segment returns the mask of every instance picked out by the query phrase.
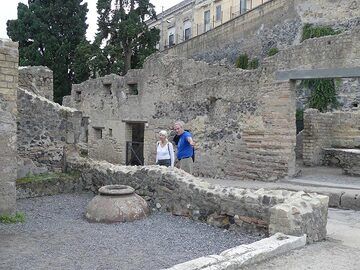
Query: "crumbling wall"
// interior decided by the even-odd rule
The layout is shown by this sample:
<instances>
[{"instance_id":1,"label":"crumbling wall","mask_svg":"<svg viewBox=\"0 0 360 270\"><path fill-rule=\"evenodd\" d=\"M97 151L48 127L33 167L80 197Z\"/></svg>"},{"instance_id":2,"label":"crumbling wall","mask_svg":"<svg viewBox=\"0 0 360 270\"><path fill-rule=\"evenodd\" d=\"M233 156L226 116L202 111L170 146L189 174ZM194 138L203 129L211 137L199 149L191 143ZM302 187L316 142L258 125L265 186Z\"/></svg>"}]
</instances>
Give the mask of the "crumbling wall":
<instances>
[{"instance_id":1,"label":"crumbling wall","mask_svg":"<svg viewBox=\"0 0 360 270\"><path fill-rule=\"evenodd\" d=\"M18 80L18 44L4 39L0 39L0 153L0 215L5 214L12 214L16 209L16 190L15 186L16 174L16 168L17 164L16 159L16 115L17 111L16 96L17 96L16 91Z\"/></svg>"},{"instance_id":2,"label":"crumbling wall","mask_svg":"<svg viewBox=\"0 0 360 270\"><path fill-rule=\"evenodd\" d=\"M304 131L303 150L304 164L312 166L316 165L320 165L324 163L324 148L360 148L360 112L341 112L339 111L331 113L321 113L317 110L313 109L307 109L304 114Z\"/></svg>"},{"instance_id":3,"label":"crumbling wall","mask_svg":"<svg viewBox=\"0 0 360 270\"><path fill-rule=\"evenodd\" d=\"M244 70L218 65L210 65L206 63L162 54L153 55L145 62L143 70L130 71L125 77L111 76L88 81L73 87L72 96L65 99L68 104L82 111L89 117L92 128L100 128L106 132L108 128L116 129L119 135L114 140L117 148L113 147L106 138L97 138L98 142L93 141L91 133L97 130L89 130L89 142L92 149L90 156L99 159L105 159L111 162L124 163L125 143L129 129L128 123L137 122L145 122L144 145L145 164L153 164L155 160L155 143L157 139L157 132L162 129L170 131L173 123L179 119L184 120L194 136L196 143L195 175L218 177L228 176L243 179L256 179L272 181L295 173L295 142L296 138L295 121L295 82L287 80L283 81L277 77L278 71L299 69L354 68L360 66L359 44L359 27L352 32L330 37L307 40L300 44L279 52L274 56L265 59L257 70ZM133 83L137 85L136 94L131 93Z\"/></svg>"},{"instance_id":4,"label":"crumbling wall","mask_svg":"<svg viewBox=\"0 0 360 270\"><path fill-rule=\"evenodd\" d=\"M42 66L23 66L19 68L19 87L35 94L46 98L49 100L53 101L53 72L46 67Z\"/></svg>"},{"instance_id":5,"label":"crumbling wall","mask_svg":"<svg viewBox=\"0 0 360 270\"><path fill-rule=\"evenodd\" d=\"M148 60L142 71L133 71L124 77L112 77L111 88L103 86L109 77L92 80L73 87L72 98L64 101L68 105L74 106L90 118L89 137L89 156L114 162L113 157L117 157L115 162L124 164L124 155L129 123L140 121L146 122L144 137L145 147L144 152L146 164L153 164L155 160L155 143L157 139L157 132L161 129L171 130L174 121L180 119L187 123L187 127L194 135L197 145L195 169L197 175L212 176L236 176L240 178L274 180L292 173L290 163L295 159L291 144L295 144L295 134L288 130L289 123L295 122L295 111L291 114L286 112L296 109L290 98L292 98L290 83L264 82L260 70L247 71L219 66L210 66L206 63L169 56L157 55ZM112 128L114 143L110 142L106 136L96 138L92 135L94 128L103 129L105 136L108 128ZM138 94L134 95L129 93L129 83L137 83ZM263 98L268 96L273 98Z\"/></svg>"},{"instance_id":6,"label":"crumbling wall","mask_svg":"<svg viewBox=\"0 0 360 270\"><path fill-rule=\"evenodd\" d=\"M17 100L18 113L17 118L17 132L18 140L17 147L19 158L18 178L22 177L29 173L33 174L42 173L48 171L62 171L64 164L64 147L68 144L77 144L79 140L81 129L82 113L74 109L61 106L43 97L34 94L26 90L19 88Z\"/></svg>"},{"instance_id":7,"label":"crumbling wall","mask_svg":"<svg viewBox=\"0 0 360 270\"><path fill-rule=\"evenodd\" d=\"M134 187L137 193L145 198L152 207L156 207L160 210L206 222L210 224L224 228L235 228L239 227L254 231L260 231L272 234L283 232L287 234L300 236L306 234L308 243L325 239L329 198L326 196L301 192L294 192L282 190L248 190L232 187L228 188L208 183L177 169L172 170L161 166L129 167L119 166L104 162L95 162L90 160L69 158L68 163L68 169L80 172L85 188L97 192L98 188L105 185L114 184L128 185Z\"/></svg>"}]
</instances>

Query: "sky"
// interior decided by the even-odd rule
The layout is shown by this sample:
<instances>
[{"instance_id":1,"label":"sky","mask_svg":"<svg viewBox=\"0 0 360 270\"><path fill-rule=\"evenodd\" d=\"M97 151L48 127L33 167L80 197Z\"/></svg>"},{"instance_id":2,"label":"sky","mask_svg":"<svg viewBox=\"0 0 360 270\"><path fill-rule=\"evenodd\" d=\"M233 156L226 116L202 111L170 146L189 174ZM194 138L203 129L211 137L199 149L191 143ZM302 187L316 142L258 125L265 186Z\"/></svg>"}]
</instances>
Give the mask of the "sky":
<instances>
[{"instance_id":1,"label":"sky","mask_svg":"<svg viewBox=\"0 0 360 270\"><path fill-rule=\"evenodd\" d=\"M8 38L6 31L6 24L7 20L13 19L17 19L17 6L19 2L27 4L28 0L1 0L0 17L0 38ZM87 39L92 41L97 28L96 23L97 20L96 5L97 0L84 0L84 2L87 2L89 11L87 17L87 24L89 25L87 33ZM178 3L182 0L150 0L151 3L155 5L156 12L160 14L163 6L165 10Z\"/></svg>"}]
</instances>

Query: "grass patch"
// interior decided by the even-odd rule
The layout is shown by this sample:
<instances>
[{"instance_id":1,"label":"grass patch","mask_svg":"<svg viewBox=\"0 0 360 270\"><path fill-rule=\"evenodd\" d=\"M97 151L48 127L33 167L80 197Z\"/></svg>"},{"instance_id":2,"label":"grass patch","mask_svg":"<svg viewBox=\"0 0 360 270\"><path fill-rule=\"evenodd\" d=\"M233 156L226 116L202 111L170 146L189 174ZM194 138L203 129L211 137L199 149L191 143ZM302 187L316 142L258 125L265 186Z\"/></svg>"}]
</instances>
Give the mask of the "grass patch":
<instances>
[{"instance_id":1,"label":"grass patch","mask_svg":"<svg viewBox=\"0 0 360 270\"><path fill-rule=\"evenodd\" d=\"M0 215L0 223L9 224L20 223L24 223L25 221L25 214L21 212L18 212L14 215Z\"/></svg>"},{"instance_id":2,"label":"grass patch","mask_svg":"<svg viewBox=\"0 0 360 270\"><path fill-rule=\"evenodd\" d=\"M59 179L66 180L73 180L80 177L80 172L74 171L73 172L65 173L60 173L54 172L46 173L35 175L29 175L25 177L17 179L16 182L18 184L32 183L36 182L55 181Z\"/></svg>"}]
</instances>

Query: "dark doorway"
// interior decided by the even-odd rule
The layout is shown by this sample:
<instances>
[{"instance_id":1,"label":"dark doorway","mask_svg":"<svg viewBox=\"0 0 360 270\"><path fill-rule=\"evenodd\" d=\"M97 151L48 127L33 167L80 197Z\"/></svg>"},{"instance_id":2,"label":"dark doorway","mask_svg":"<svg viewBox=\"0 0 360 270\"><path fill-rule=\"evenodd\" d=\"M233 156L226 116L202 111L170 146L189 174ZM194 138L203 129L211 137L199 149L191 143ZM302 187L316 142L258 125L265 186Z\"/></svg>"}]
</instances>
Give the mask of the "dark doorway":
<instances>
[{"instance_id":1,"label":"dark doorway","mask_svg":"<svg viewBox=\"0 0 360 270\"><path fill-rule=\"evenodd\" d=\"M129 122L125 125L127 125L127 130L126 153L126 165L144 165L144 134L145 124L143 123L133 123Z\"/></svg>"}]
</instances>

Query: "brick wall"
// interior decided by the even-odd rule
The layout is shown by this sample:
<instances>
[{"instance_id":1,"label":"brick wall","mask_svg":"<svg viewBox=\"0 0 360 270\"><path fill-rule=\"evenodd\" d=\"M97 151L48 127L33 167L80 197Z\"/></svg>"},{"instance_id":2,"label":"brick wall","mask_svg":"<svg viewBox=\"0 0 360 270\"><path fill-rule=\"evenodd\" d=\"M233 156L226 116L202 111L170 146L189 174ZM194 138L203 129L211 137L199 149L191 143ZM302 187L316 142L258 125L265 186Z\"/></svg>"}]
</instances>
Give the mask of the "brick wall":
<instances>
[{"instance_id":1,"label":"brick wall","mask_svg":"<svg viewBox=\"0 0 360 270\"><path fill-rule=\"evenodd\" d=\"M304 151L303 149L304 164L312 166L316 165L320 165L324 163L324 153L323 148L360 148L360 112L345 112L321 113L317 110L313 109L305 110L304 117Z\"/></svg>"},{"instance_id":2,"label":"brick wall","mask_svg":"<svg viewBox=\"0 0 360 270\"><path fill-rule=\"evenodd\" d=\"M4 39L0 39L0 152L1 150L0 159L0 215L12 213L16 210L16 192L15 188L16 172L16 168L17 164L16 159L16 115L17 111L16 100L16 90L18 82L18 44Z\"/></svg>"}]
</instances>

